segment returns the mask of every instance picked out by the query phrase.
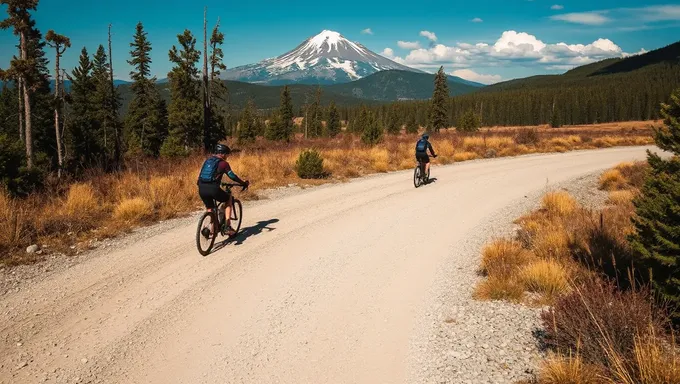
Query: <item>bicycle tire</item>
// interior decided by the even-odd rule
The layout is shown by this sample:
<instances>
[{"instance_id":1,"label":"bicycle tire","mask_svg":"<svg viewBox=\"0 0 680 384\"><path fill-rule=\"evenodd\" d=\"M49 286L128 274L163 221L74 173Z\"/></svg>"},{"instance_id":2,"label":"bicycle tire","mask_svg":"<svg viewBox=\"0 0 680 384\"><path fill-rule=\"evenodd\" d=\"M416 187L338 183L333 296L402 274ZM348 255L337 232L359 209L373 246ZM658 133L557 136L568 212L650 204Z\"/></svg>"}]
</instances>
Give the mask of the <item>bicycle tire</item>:
<instances>
[{"instance_id":1,"label":"bicycle tire","mask_svg":"<svg viewBox=\"0 0 680 384\"><path fill-rule=\"evenodd\" d=\"M215 228L214 220L216 219L216 215L211 212L204 212L201 216L198 222L197 230L196 235L196 242L197 248L199 252L202 256L207 256L211 251L214 245L217 236L217 232ZM203 236L202 231L204 227L204 222L206 218L210 218L210 224L213 228L212 231L212 235L209 240L208 245L206 249L203 249L202 244L202 239L208 240Z\"/></svg>"},{"instance_id":2,"label":"bicycle tire","mask_svg":"<svg viewBox=\"0 0 680 384\"><path fill-rule=\"evenodd\" d=\"M414 172L414 184L415 188L419 188L421 184L420 167L419 165L415 167Z\"/></svg>"},{"instance_id":3,"label":"bicycle tire","mask_svg":"<svg viewBox=\"0 0 680 384\"><path fill-rule=\"evenodd\" d=\"M239 233L242 223L242 219L243 213L242 208L242 204L240 200L234 198L232 212L232 218L231 216L232 224L232 228L234 228L235 232L235 233L232 237L237 235ZM234 224L233 220L236 220L238 225L234 226Z\"/></svg>"}]
</instances>

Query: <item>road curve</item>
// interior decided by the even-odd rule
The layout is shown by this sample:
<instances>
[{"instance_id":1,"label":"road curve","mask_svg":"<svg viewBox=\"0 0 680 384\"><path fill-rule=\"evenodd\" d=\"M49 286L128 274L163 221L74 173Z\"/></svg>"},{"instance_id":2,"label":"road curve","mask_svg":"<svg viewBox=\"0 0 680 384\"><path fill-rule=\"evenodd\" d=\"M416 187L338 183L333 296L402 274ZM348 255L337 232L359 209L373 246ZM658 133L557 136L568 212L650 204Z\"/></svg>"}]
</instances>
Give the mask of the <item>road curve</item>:
<instances>
[{"instance_id":1,"label":"road curve","mask_svg":"<svg viewBox=\"0 0 680 384\"><path fill-rule=\"evenodd\" d=\"M0 298L0 383L64 382L155 383L407 383L411 359L409 345L414 342L435 273L446 263L456 263L455 245L509 204L554 183L562 182L627 161L645 158L645 146L469 162L432 168L437 182L415 190L410 171L372 176L337 185L316 188L277 199L245 204L245 236L204 258L194 249L195 223L179 220L171 230L109 252L96 254L82 262Z\"/></svg>"}]
</instances>

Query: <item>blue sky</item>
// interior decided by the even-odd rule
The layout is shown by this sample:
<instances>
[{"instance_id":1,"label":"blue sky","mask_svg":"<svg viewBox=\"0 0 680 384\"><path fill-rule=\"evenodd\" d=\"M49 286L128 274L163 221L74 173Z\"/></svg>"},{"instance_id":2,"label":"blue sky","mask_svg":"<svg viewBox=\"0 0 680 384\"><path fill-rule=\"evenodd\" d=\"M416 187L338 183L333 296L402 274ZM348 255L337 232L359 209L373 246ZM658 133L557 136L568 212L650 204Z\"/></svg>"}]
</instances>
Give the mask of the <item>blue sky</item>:
<instances>
[{"instance_id":1,"label":"blue sky","mask_svg":"<svg viewBox=\"0 0 680 384\"><path fill-rule=\"evenodd\" d=\"M230 67L256 62L291 50L305 39L325 29L336 30L351 40L360 42L370 49L410 66L433 72L442 64L447 71L469 79L488 83L537 74L564 72L568 68L603 58L638 53L641 49L652 50L680 40L680 3L631 0L605 0L596 2L581 0L495 0L459 1L422 0L417 2L376 0L308 1L289 2L266 0L233 2L206 0L202 3L175 0L59 1L42 0L35 15L39 27L45 34L49 28L70 37L73 45L62 60L62 66L70 69L76 64L80 50L85 45L92 54L99 44L106 44L108 23L113 23L114 66L117 78L128 79L130 68L127 61L135 23L143 21L153 47L152 72L162 79L170 69L167 52L176 41L176 35L186 28L197 34L202 33L203 6L208 6L210 26L220 17L226 39L224 47L226 65ZM0 31L0 68L7 67L16 45L16 39L10 31Z\"/></svg>"}]
</instances>

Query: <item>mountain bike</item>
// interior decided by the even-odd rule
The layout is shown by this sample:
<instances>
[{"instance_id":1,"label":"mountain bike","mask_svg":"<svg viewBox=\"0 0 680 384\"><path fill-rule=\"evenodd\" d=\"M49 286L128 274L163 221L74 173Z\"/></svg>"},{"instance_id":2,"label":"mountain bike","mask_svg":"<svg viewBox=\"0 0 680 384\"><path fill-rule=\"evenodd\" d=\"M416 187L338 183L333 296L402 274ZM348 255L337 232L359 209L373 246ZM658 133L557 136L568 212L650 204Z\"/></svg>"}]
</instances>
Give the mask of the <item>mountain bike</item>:
<instances>
[{"instance_id":1,"label":"mountain bike","mask_svg":"<svg viewBox=\"0 0 680 384\"><path fill-rule=\"evenodd\" d=\"M430 172L428 171L425 175L425 163L418 161L418 163L414 170L414 186L417 188L429 182ZM437 158L434 155L433 158Z\"/></svg>"},{"instance_id":2,"label":"mountain bike","mask_svg":"<svg viewBox=\"0 0 680 384\"><path fill-rule=\"evenodd\" d=\"M216 208L208 210L202 214L199 220L196 236L196 242L199 253L203 256L207 256L211 252L218 234L226 237L226 221L225 216L227 203L218 203L215 201L214 205ZM242 222L242 202L232 195L232 206L230 218L231 224L235 231L229 238L235 237L239 232ZM242 185L223 183L221 185L229 191L234 187L239 187Z\"/></svg>"}]
</instances>

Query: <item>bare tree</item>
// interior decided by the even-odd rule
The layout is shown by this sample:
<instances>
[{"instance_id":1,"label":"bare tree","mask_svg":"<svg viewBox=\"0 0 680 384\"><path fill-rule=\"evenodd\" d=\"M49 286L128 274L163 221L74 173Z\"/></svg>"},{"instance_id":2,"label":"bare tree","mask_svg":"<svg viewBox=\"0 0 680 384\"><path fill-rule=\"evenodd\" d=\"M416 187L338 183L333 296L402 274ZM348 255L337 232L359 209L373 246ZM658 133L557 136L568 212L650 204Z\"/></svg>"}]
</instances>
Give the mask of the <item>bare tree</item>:
<instances>
[{"instance_id":1,"label":"bare tree","mask_svg":"<svg viewBox=\"0 0 680 384\"><path fill-rule=\"evenodd\" d=\"M112 60L112 53L111 30L112 25L109 23L108 30L108 46L109 66L110 82L111 100L112 116L117 116L118 111L117 108L118 107L115 89L114 80ZM116 118L114 126L114 166L117 170L120 166L120 156L121 148L120 125Z\"/></svg>"},{"instance_id":2,"label":"bare tree","mask_svg":"<svg viewBox=\"0 0 680 384\"><path fill-rule=\"evenodd\" d=\"M54 108L55 130L57 148L58 164L58 177L61 177L62 173L64 156L63 155L62 132L60 121L60 114L63 104L63 99L61 96L61 85L62 83L60 73L60 59L66 50L66 49L71 47L70 39L65 36L57 34L53 30L49 30L46 36L46 40L49 46L55 49L56 54L55 65L55 79L54 102Z\"/></svg>"},{"instance_id":3,"label":"bare tree","mask_svg":"<svg viewBox=\"0 0 680 384\"><path fill-rule=\"evenodd\" d=\"M206 152L210 150L210 138L211 116L210 94L208 76L208 55L207 24L207 6L204 9L204 18L203 35L204 39L203 62L203 71L202 75L203 79L203 137L204 149Z\"/></svg>"}]
</instances>

